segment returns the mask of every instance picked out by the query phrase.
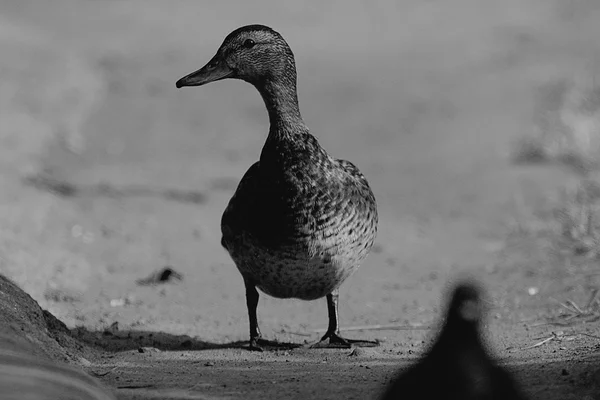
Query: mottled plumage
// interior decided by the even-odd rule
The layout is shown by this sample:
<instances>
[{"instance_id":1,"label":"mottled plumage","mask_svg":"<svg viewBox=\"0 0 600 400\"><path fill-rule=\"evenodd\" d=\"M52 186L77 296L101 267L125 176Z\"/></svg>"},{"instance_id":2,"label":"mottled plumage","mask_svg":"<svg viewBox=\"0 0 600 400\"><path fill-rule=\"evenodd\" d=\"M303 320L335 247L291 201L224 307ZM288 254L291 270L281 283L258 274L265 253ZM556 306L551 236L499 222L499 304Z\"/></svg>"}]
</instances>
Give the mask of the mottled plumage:
<instances>
[{"instance_id":1,"label":"mottled plumage","mask_svg":"<svg viewBox=\"0 0 600 400\"><path fill-rule=\"evenodd\" d=\"M256 342L260 336L255 316L258 297L255 287L274 297L312 300L327 296L330 321L330 329L323 339L329 339L334 344L348 346L349 341L340 337L337 322L337 289L359 266L369 253L376 235L378 217L375 199L366 179L351 162L332 158L311 134L301 118L296 91L296 73L293 53L283 38L270 28L260 25L251 25L237 29L228 35L212 60L205 67L179 80L177 86L195 86L226 78L242 79L254 85L261 94L269 114L270 130L259 159L245 174L222 216L222 245L229 253L243 277L246 286L251 329L251 347L259 349Z\"/></svg>"},{"instance_id":2,"label":"mottled plumage","mask_svg":"<svg viewBox=\"0 0 600 400\"><path fill-rule=\"evenodd\" d=\"M454 289L443 327L437 339L424 357L417 363L401 373L390 386L382 397L382 400L393 400L398 399L413 400L525 400L523 393L508 372L496 363L490 355L481 337L480 326L484 311L480 289L472 283L462 283Z\"/></svg>"}]
</instances>

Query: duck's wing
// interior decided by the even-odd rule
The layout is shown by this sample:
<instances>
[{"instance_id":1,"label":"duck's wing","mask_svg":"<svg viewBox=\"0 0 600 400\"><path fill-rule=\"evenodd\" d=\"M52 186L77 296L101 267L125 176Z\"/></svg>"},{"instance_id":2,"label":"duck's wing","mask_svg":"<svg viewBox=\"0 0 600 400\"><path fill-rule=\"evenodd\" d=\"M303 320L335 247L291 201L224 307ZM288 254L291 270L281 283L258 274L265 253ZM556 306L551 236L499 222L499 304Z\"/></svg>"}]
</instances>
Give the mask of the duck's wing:
<instances>
[{"instance_id":1,"label":"duck's wing","mask_svg":"<svg viewBox=\"0 0 600 400\"><path fill-rule=\"evenodd\" d=\"M255 208L256 202L258 198L259 186L258 180L259 166L259 160L249 168L242 178L234 194L230 200L222 216L221 223L222 239L221 243L227 250L231 250L231 245L242 232L246 231L249 217Z\"/></svg>"},{"instance_id":2,"label":"duck's wing","mask_svg":"<svg viewBox=\"0 0 600 400\"><path fill-rule=\"evenodd\" d=\"M296 153L288 161L279 162L273 166L262 160L253 164L244 176L223 215L221 223L223 237L222 244L229 251L237 241L250 237L265 246L275 248L306 246L324 251L330 248L334 254L338 245L337 241L350 239L361 235L374 236L376 231L377 213L375 199L366 179L354 164L345 160L334 160L314 156L318 151L312 151L306 156L302 156L301 150L295 149Z\"/></svg>"},{"instance_id":3,"label":"duck's wing","mask_svg":"<svg viewBox=\"0 0 600 400\"><path fill-rule=\"evenodd\" d=\"M367 197L373 197L374 202L374 197L372 193L371 189L366 178L359 169L358 167L351 162L347 160L341 159L337 159L336 161L340 167L344 170L346 174L352 178L360 187L361 191L362 189L370 195Z\"/></svg>"},{"instance_id":4,"label":"duck's wing","mask_svg":"<svg viewBox=\"0 0 600 400\"><path fill-rule=\"evenodd\" d=\"M336 159L336 161L341 168L347 173L352 176L356 177L358 179L365 180L366 182L366 179L357 166L353 164L353 163L347 160L341 159Z\"/></svg>"},{"instance_id":5,"label":"duck's wing","mask_svg":"<svg viewBox=\"0 0 600 400\"><path fill-rule=\"evenodd\" d=\"M353 207L363 213L367 219L371 220L376 226L378 219L376 199L366 178L358 168L352 162L338 158L336 161L341 168L345 173L348 179L348 183L345 188L347 195L346 195Z\"/></svg>"}]
</instances>

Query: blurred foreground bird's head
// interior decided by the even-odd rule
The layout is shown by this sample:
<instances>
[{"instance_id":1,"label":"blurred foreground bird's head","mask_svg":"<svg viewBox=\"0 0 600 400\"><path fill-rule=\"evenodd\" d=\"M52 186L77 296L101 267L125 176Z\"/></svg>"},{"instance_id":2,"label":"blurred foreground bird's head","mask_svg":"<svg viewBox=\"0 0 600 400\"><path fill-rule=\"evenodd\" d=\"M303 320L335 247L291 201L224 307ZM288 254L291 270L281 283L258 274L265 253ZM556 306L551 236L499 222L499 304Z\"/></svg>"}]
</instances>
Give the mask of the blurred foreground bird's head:
<instances>
[{"instance_id":1,"label":"blurred foreground bird's head","mask_svg":"<svg viewBox=\"0 0 600 400\"><path fill-rule=\"evenodd\" d=\"M441 330L430 348L420 360L401 373L387 389L382 398L384 400L411 399L428 400L444 399L451 400L522 400L526 399L519 386L508 372L498 365L481 337L481 323L485 314L484 290L473 281L466 280L453 287L447 307Z\"/></svg>"},{"instance_id":2,"label":"blurred foreground bird's head","mask_svg":"<svg viewBox=\"0 0 600 400\"><path fill-rule=\"evenodd\" d=\"M295 71L294 56L290 48L281 35L269 27L262 25L248 25L236 29L227 36L212 59L202 68L185 76L177 81L176 86L179 88L187 86L200 86L212 82L228 78L240 79L259 86L265 81L276 79L295 78Z\"/></svg>"},{"instance_id":3,"label":"blurred foreground bird's head","mask_svg":"<svg viewBox=\"0 0 600 400\"><path fill-rule=\"evenodd\" d=\"M484 305L482 297L482 289L474 282L465 281L460 283L453 289L448 307L446 318L446 324L457 324L465 326L471 326L471 329L477 330L479 325L483 318L484 314Z\"/></svg>"}]
</instances>

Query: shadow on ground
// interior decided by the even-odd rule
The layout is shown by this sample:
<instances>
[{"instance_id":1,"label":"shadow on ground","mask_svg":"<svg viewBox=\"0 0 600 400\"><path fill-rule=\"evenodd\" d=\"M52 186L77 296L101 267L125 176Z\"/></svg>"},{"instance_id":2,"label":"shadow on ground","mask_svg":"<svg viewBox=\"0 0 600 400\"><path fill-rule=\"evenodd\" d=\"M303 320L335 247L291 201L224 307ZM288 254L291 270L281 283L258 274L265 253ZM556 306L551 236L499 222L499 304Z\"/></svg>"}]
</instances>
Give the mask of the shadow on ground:
<instances>
[{"instance_id":1,"label":"shadow on ground","mask_svg":"<svg viewBox=\"0 0 600 400\"><path fill-rule=\"evenodd\" d=\"M80 364L90 373L114 389L120 399L183 398L220 399L234 396L249 399L279 398L296 399L310 398L329 399L339 398L352 399L376 398L397 373L417 360L427 345L421 342L416 351L401 354L384 346L375 348L337 349L310 349L298 344L273 342L265 342L265 353L252 352L245 349L247 342L212 343L187 336L148 331L119 331L117 324L102 332L78 328L70 331L47 311L42 310L34 300L10 281L0 275L0 308L3 321L0 348L41 356L40 362L45 359ZM599 399L598 392L600 355L581 352L566 355L558 352L556 356L541 360L522 353L514 355L506 367L517 377L531 398L558 399Z\"/></svg>"},{"instance_id":2,"label":"shadow on ground","mask_svg":"<svg viewBox=\"0 0 600 400\"><path fill-rule=\"evenodd\" d=\"M135 363L127 363L132 359L125 354L115 354L97 372L103 381L116 389L120 399L157 398L200 398L207 399L230 398L260 399L271 398L300 399L307 398L330 399L376 399L397 374L416 360L415 356L392 357L373 351L362 352L348 351L321 351L298 348L289 351L257 353L240 350L220 350L197 352L158 352L139 355ZM597 358L566 365L560 360L550 362L530 361L522 364L506 366L519 379L530 398L559 399L597 399Z\"/></svg>"},{"instance_id":3,"label":"shadow on ground","mask_svg":"<svg viewBox=\"0 0 600 400\"><path fill-rule=\"evenodd\" d=\"M242 349L247 350L248 345L248 341L236 341L224 343L216 343L202 340L198 338L192 338L186 335L174 335L162 332L157 332L138 330L123 330L107 329L103 331L92 331L82 327L71 330L72 335L80 341L90 346L109 352L117 352L135 350L141 353L148 351L152 349L163 351L191 351L225 349ZM283 350L290 350L302 347L304 345L297 343L283 342L268 340L261 340L260 343L266 351Z\"/></svg>"},{"instance_id":4,"label":"shadow on ground","mask_svg":"<svg viewBox=\"0 0 600 400\"><path fill-rule=\"evenodd\" d=\"M204 204L207 200L207 194L197 191L155 187L140 185L114 186L108 183L90 184L76 184L55 178L50 175L41 174L37 174L26 177L23 181L26 185L36 188L36 189L49 192L61 197L69 198L76 197L99 197L120 198L143 197L154 197L166 200L183 203Z\"/></svg>"}]
</instances>

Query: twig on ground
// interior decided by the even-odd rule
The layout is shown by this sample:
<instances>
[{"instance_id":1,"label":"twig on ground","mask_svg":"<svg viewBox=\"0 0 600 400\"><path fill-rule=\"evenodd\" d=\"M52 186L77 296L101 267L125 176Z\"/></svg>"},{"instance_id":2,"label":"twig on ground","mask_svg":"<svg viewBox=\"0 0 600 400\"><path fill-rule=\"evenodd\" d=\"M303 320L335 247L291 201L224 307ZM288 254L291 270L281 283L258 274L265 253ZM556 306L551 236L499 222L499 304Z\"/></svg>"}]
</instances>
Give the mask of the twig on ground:
<instances>
[{"instance_id":1,"label":"twig on ground","mask_svg":"<svg viewBox=\"0 0 600 400\"><path fill-rule=\"evenodd\" d=\"M589 337L600 340L600 336L593 335L585 333L579 333L579 335L581 335Z\"/></svg>"},{"instance_id":2,"label":"twig on ground","mask_svg":"<svg viewBox=\"0 0 600 400\"><path fill-rule=\"evenodd\" d=\"M600 310L599 289L593 289L585 307L581 307L571 299L561 302L553 298L549 298L568 311L568 314L563 314L555 317L547 324L554 325L564 326L567 325L572 325L575 321L566 323L575 319L579 320L583 320L584 323L592 322L600 319Z\"/></svg>"},{"instance_id":3,"label":"twig on ground","mask_svg":"<svg viewBox=\"0 0 600 400\"><path fill-rule=\"evenodd\" d=\"M571 313L578 313L577 309L576 309L567 302L562 302L552 297L549 299L555 302L564 308Z\"/></svg>"},{"instance_id":4,"label":"twig on ground","mask_svg":"<svg viewBox=\"0 0 600 400\"><path fill-rule=\"evenodd\" d=\"M117 366L114 367L105 372L100 372L90 371L91 374L97 377L103 377L109 374L114 371L119 367Z\"/></svg>"},{"instance_id":5,"label":"twig on ground","mask_svg":"<svg viewBox=\"0 0 600 400\"><path fill-rule=\"evenodd\" d=\"M571 341L575 340L579 336L585 336L596 339L600 340L600 336L593 335L581 332L575 332L566 336L563 331L557 332L552 332L552 336L544 339L530 346L525 347L520 350L530 349L538 347L548 343L553 340L564 341Z\"/></svg>"},{"instance_id":6,"label":"twig on ground","mask_svg":"<svg viewBox=\"0 0 600 400\"><path fill-rule=\"evenodd\" d=\"M589 299L586 305L585 309L591 309L592 306L596 301L598 297L599 292L598 289L593 289Z\"/></svg>"},{"instance_id":7,"label":"twig on ground","mask_svg":"<svg viewBox=\"0 0 600 400\"><path fill-rule=\"evenodd\" d=\"M311 337L313 335L311 334L302 332L288 331L287 331L283 329L279 332L282 334L289 334L299 336L307 337Z\"/></svg>"},{"instance_id":8,"label":"twig on ground","mask_svg":"<svg viewBox=\"0 0 600 400\"><path fill-rule=\"evenodd\" d=\"M552 336L534 344L533 345L522 348L522 350L530 349L538 347L543 345L549 342L555 338L554 334L553 336Z\"/></svg>"},{"instance_id":9,"label":"twig on ground","mask_svg":"<svg viewBox=\"0 0 600 400\"><path fill-rule=\"evenodd\" d=\"M373 330L426 330L431 329L431 326L427 326L419 324L409 325L398 325L394 324L384 325L377 324L375 325L353 326L340 328L343 331L350 331ZM320 328L312 331L318 333L327 331L326 329Z\"/></svg>"},{"instance_id":10,"label":"twig on ground","mask_svg":"<svg viewBox=\"0 0 600 400\"><path fill-rule=\"evenodd\" d=\"M580 308L575 302L569 299L565 302L575 309L577 313L582 314L586 313L582 310Z\"/></svg>"}]
</instances>

